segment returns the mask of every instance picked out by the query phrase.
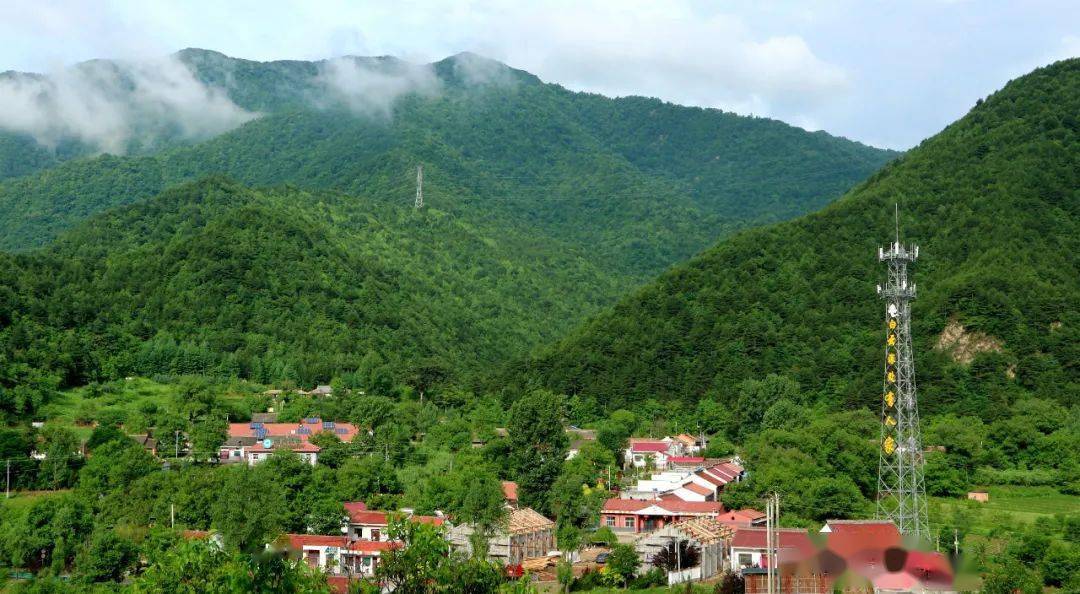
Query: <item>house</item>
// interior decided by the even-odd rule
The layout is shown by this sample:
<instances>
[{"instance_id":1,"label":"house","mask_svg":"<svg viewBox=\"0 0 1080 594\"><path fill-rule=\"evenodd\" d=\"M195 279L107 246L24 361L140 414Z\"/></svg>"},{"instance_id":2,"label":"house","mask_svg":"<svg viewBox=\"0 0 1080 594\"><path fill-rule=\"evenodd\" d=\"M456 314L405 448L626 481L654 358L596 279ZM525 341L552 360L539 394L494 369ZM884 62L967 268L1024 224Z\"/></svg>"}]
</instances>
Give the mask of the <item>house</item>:
<instances>
[{"instance_id":1,"label":"house","mask_svg":"<svg viewBox=\"0 0 1080 594\"><path fill-rule=\"evenodd\" d=\"M328 385L317 385L314 389L309 392L308 391L308 395L317 397L324 396L329 396L333 394L333 388Z\"/></svg>"},{"instance_id":2,"label":"house","mask_svg":"<svg viewBox=\"0 0 1080 594\"><path fill-rule=\"evenodd\" d=\"M673 470L681 470L696 469L705 465L706 461L705 457L695 456L670 456L668 459L668 469Z\"/></svg>"},{"instance_id":3,"label":"house","mask_svg":"<svg viewBox=\"0 0 1080 594\"><path fill-rule=\"evenodd\" d=\"M643 562L643 571L654 567L653 560L657 553L675 543L689 542L700 551L699 564L684 572L684 578L697 580L711 578L723 572L727 566L728 543L733 535L733 529L711 517L701 516L669 524L638 539L635 544L635 548Z\"/></svg>"},{"instance_id":4,"label":"house","mask_svg":"<svg viewBox=\"0 0 1080 594\"><path fill-rule=\"evenodd\" d=\"M635 533L650 532L675 522L700 517L719 517L725 510L721 503L713 501L686 501L673 496L658 499L648 500L615 498L606 500L600 512L600 526L606 526L616 532Z\"/></svg>"},{"instance_id":5,"label":"house","mask_svg":"<svg viewBox=\"0 0 1080 594\"><path fill-rule=\"evenodd\" d=\"M594 430L582 429L572 426L565 429L566 434L569 439L569 445L566 457L567 461L577 456L581 449L586 443L596 440L597 432Z\"/></svg>"},{"instance_id":6,"label":"house","mask_svg":"<svg viewBox=\"0 0 1080 594\"><path fill-rule=\"evenodd\" d=\"M677 469L652 474L648 479L641 479L625 491L625 496L630 498L651 499L668 495L675 495L682 499L690 501L716 501L728 483L741 481L745 476L745 469L732 459L718 461L706 466L698 466L693 469ZM681 457L673 457L668 460L678 459Z\"/></svg>"},{"instance_id":7,"label":"house","mask_svg":"<svg viewBox=\"0 0 1080 594\"><path fill-rule=\"evenodd\" d=\"M398 542L360 540L351 542L346 536L296 534L287 534L282 536L278 544L297 555L310 567L321 570L329 575L343 576L369 576L373 574L379 562L380 556L385 552L401 546Z\"/></svg>"},{"instance_id":8,"label":"house","mask_svg":"<svg viewBox=\"0 0 1080 594\"><path fill-rule=\"evenodd\" d=\"M630 438L628 446L624 453L624 463L626 467L644 468L649 467L658 469L667 468L669 457L683 455L682 446L668 437L661 440L641 438Z\"/></svg>"},{"instance_id":9,"label":"house","mask_svg":"<svg viewBox=\"0 0 1080 594\"><path fill-rule=\"evenodd\" d=\"M568 447L565 459L570 460L576 457L580 452L580 450L590 441L585 439L576 439L571 441Z\"/></svg>"},{"instance_id":10,"label":"house","mask_svg":"<svg viewBox=\"0 0 1080 594\"><path fill-rule=\"evenodd\" d=\"M722 515L718 516L717 520L732 528L746 528L758 526L764 526L766 522L766 514L758 510L746 508L748 509L725 511Z\"/></svg>"},{"instance_id":11,"label":"house","mask_svg":"<svg viewBox=\"0 0 1080 594\"><path fill-rule=\"evenodd\" d=\"M378 541L389 541L389 536L387 531L391 516L397 514L405 517L411 521L441 526L445 524L445 518L438 516L429 516L413 514L407 511L395 512L369 510L364 502L345 502L344 507L348 516L347 523L346 537L351 541L361 540Z\"/></svg>"},{"instance_id":12,"label":"house","mask_svg":"<svg viewBox=\"0 0 1080 594\"><path fill-rule=\"evenodd\" d=\"M497 528L488 540L488 560L511 567L521 565L525 560L545 556L556 550L555 523L532 509L527 507L510 510L505 527ZM471 536L476 529L468 524L461 524L451 527L447 535L453 549L472 555L472 547Z\"/></svg>"},{"instance_id":13,"label":"house","mask_svg":"<svg viewBox=\"0 0 1080 594\"><path fill-rule=\"evenodd\" d=\"M985 491L973 491L967 493L967 499L970 500L976 501L981 503L985 503L989 501L989 493Z\"/></svg>"},{"instance_id":14,"label":"house","mask_svg":"<svg viewBox=\"0 0 1080 594\"><path fill-rule=\"evenodd\" d=\"M514 508L518 507L518 486L516 482L512 481L502 481L502 487L505 498L509 507Z\"/></svg>"},{"instance_id":15,"label":"house","mask_svg":"<svg viewBox=\"0 0 1080 594\"><path fill-rule=\"evenodd\" d=\"M742 527L736 529L730 543L729 556L730 570L736 573L748 568L767 568L767 530L762 527ZM777 553L779 562L792 561L812 557L817 551L806 529L781 529L777 530L778 540Z\"/></svg>"},{"instance_id":16,"label":"house","mask_svg":"<svg viewBox=\"0 0 1080 594\"><path fill-rule=\"evenodd\" d=\"M703 451L704 451L707 446L707 439L702 435L697 437L684 433L682 433L674 437L674 440L678 441L682 447L684 452L688 454L698 454Z\"/></svg>"},{"instance_id":17,"label":"house","mask_svg":"<svg viewBox=\"0 0 1080 594\"><path fill-rule=\"evenodd\" d=\"M158 452L158 441L148 434L134 434L129 436L130 438L142 447L153 456L157 458Z\"/></svg>"},{"instance_id":18,"label":"house","mask_svg":"<svg viewBox=\"0 0 1080 594\"><path fill-rule=\"evenodd\" d=\"M292 437L268 438L258 440L252 445L245 448L245 457L247 464L252 466L267 459L277 452L282 451L290 451L296 454L305 462L314 467L317 463L318 453L322 451L320 447L307 441Z\"/></svg>"},{"instance_id":19,"label":"house","mask_svg":"<svg viewBox=\"0 0 1080 594\"><path fill-rule=\"evenodd\" d=\"M357 435L358 429L352 424L321 420L319 417L304 418L300 423L272 423L253 420L247 423L230 423L228 431L228 437L225 442L219 449L219 458L223 461L233 462L242 461L252 465L267 459L276 451L288 450L296 453L308 463L315 465L321 448L308 442L311 436L321 432L330 432L343 441L350 441Z\"/></svg>"}]
</instances>

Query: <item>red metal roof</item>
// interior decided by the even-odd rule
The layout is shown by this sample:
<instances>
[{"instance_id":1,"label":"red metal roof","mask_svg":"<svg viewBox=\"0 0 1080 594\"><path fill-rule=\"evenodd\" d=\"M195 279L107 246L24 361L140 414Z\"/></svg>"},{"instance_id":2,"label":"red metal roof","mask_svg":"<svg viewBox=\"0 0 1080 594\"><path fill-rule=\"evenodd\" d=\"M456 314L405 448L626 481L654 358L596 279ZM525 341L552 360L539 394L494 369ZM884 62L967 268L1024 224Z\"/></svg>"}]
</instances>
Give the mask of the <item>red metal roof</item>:
<instances>
[{"instance_id":1,"label":"red metal roof","mask_svg":"<svg viewBox=\"0 0 1080 594\"><path fill-rule=\"evenodd\" d=\"M602 512L632 512L641 510L649 506L656 502L631 499L612 498L605 501Z\"/></svg>"},{"instance_id":2,"label":"red metal roof","mask_svg":"<svg viewBox=\"0 0 1080 594\"><path fill-rule=\"evenodd\" d=\"M683 485L683 489L684 488L700 495L706 496L715 494L714 490L709 489L703 486L693 482Z\"/></svg>"},{"instance_id":3,"label":"red metal roof","mask_svg":"<svg viewBox=\"0 0 1080 594\"><path fill-rule=\"evenodd\" d=\"M512 481L502 481L502 487L505 498L512 503L516 503L518 500L518 486L516 482Z\"/></svg>"},{"instance_id":4,"label":"red metal roof","mask_svg":"<svg viewBox=\"0 0 1080 594\"><path fill-rule=\"evenodd\" d=\"M346 509L347 513L351 513L361 511L365 511L368 509L366 503L359 501L354 502L347 502L343 503L343 507Z\"/></svg>"},{"instance_id":5,"label":"red metal roof","mask_svg":"<svg viewBox=\"0 0 1080 594\"><path fill-rule=\"evenodd\" d=\"M724 514L718 518L719 521L735 525L740 525L748 527L755 521L765 517L764 513L757 510L749 509L733 510L724 512Z\"/></svg>"},{"instance_id":6,"label":"red metal roof","mask_svg":"<svg viewBox=\"0 0 1080 594\"><path fill-rule=\"evenodd\" d=\"M719 502L704 502L686 501L673 496L664 499L652 500L642 500L613 498L606 501L603 507L602 511L606 513L632 513L640 511L652 506L655 506L670 515L709 514L718 514L723 512L723 505Z\"/></svg>"},{"instance_id":7,"label":"red metal roof","mask_svg":"<svg viewBox=\"0 0 1080 594\"><path fill-rule=\"evenodd\" d=\"M667 452L669 448L669 444L662 441L642 441L638 442L635 442L630 445L633 452L641 452L645 453L654 452Z\"/></svg>"},{"instance_id":8,"label":"red metal roof","mask_svg":"<svg viewBox=\"0 0 1080 594\"><path fill-rule=\"evenodd\" d=\"M333 428L324 429L321 418L318 423L261 423L260 427L265 431L264 437L282 437L286 436L295 437L305 441L312 435L321 431L327 431L335 435L343 441L351 441L359 430L351 423L335 422ZM252 423L230 423L228 437L256 437L257 429L252 427ZM302 427L306 428L311 433L296 433ZM344 430L339 434L338 429Z\"/></svg>"},{"instance_id":9,"label":"red metal roof","mask_svg":"<svg viewBox=\"0 0 1080 594\"><path fill-rule=\"evenodd\" d=\"M709 474L704 471L699 471L695 473L695 475L715 485L720 486L726 485L728 482L711 474Z\"/></svg>"},{"instance_id":10,"label":"red metal roof","mask_svg":"<svg viewBox=\"0 0 1080 594\"><path fill-rule=\"evenodd\" d=\"M842 557L847 558L867 549L877 549L881 550L902 544L902 538L897 528L892 522L871 520L829 520L825 523L829 531L826 547Z\"/></svg>"},{"instance_id":11,"label":"red metal roof","mask_svg":"<svg viewBox=\"0 0 1080 594\"><path fill-rule=\"evenodd\" d=\"M366 505L362 502L348 502L343 505L349 517L349 523L373 526L387 526L389 522L389 512L373 510L368 510ZM422 515L412 515L407 518L412 522L441 526L445 523L445 519L441 517Z\"/></svg>"},{"instance_id":12,"label":"red metal roof","mask_svg":"<svg viewBox=\"0 0 1080 594\"><path fill-rule=\"evenodd\" d=\"M349 512L349 521L354 524L373 525L384 526L388 525L387 513L382 511L357 510Z\"/></svg>"},{"instance_id":13,"label":"red metal roof","mask_svg":"<svg viewBox=\"0 0 1080 594\"><path fill-rule=\"evenodd\" d=\"M741 527L736 530L731 542L731 548L765 549L767 545L767 534L765 528L755 528ZM779 548L787 548L802 551L812 551L814 547L806 530L798 529L778 529Z\"/></svg>"},{"instance_id":14,"label":"red metal roof","mask_svg":"<svg viewBox=\"0 0 1080 594\"><path fill-rule=\"evenodd\" d=\"M285 534L290 548L297 549L301 549L305 546L324 547L337 547L341 548L347 546L347 539L343 536L296 534Z\"/></svg>"},{"instance_id":15,"label":"red metal roof","mask_svg":"<svg viewBox=\"0 0 1080 594\"><path fill-rule=\"evenodd\" d=\"M701 457L689 456L673 456L668 458L668 462L675 464L696 464L704 462L705 458Z\"/></svg>"},{"instance_id":16,"label":"red metal roof","mask_svg":"<svg viewBox=\"0 0 1080 594\"><path fill-rule=\"evenodd\" d=\"M378 552L400 548L402 543L394 541L382 541L358 540L348 544L348 550L352 551L370 553Z\"/></svg>"},{"instance_id":17,"label":"red metal roof","mask_svg":"<svg viewBox=\"0 0 1080 594\"><path fill-rule=\"evenodd\" d=\"M317 453L321 451L320 447L308 442L306 440L298 443L290 444L272 443L270 448L264 447L261 441L247 448L248 452L259 453L264 453L271 452L282 449L287 449L290 451L301 453Z\"/></svg>"}]
</instances>

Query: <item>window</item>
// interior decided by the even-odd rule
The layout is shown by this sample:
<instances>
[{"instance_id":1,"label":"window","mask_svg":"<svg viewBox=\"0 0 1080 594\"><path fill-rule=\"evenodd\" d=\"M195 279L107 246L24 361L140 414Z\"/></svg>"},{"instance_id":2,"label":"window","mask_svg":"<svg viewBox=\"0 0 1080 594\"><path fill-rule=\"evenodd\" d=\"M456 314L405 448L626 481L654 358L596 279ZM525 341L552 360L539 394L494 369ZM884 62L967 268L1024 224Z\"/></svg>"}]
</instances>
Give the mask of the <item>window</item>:
<instances>
[{"instance_id":1,"label":"window","mask_svg":"<svg viewBox=\"0 0 1080 594\"><path fill-rule=\"evenodd\" d=\"M752 555L748 553L740 553L738 557L738 563L740 567L748 567L752 565Z\"/></svg>"},{"instance_id":2,"label":"window","mask_svg":"<svg viewBox=\"0 0 1080 594\"><path fill-rule=\"evenodd\" d=\"M371 529L371 539L376 541L380 540L380 529L376 528L372 528L374 529Z\"/></svg>"},{"instance_id":3,"label":"window","mask_svg":"<svg viewBox=\"0 0 1080 594\"><path fill-rule=\"evenodd\" d=\"M635 526L635 518L631 516L624 518L624 527L627 528L634 528Z\"/></svg>"},{"instance_id":4,"label":"window","mask_svg":"<svg viewBox=\"0 0 1080 594\"><path fill-rule=\"evenodd\" d=\"M610 527L614 527L615 525L615 517L613 516L607 516L605 520L605 522L606 526Z\"/></svg>"}]
</instances>

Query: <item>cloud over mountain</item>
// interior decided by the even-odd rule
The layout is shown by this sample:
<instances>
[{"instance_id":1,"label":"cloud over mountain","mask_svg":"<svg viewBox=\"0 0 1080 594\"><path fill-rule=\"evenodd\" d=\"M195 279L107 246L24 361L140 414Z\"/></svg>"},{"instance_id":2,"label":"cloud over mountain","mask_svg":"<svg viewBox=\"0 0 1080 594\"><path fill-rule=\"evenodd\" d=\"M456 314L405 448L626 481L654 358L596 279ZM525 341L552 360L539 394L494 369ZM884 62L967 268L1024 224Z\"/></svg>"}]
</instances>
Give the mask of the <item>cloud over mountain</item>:
<instances>
[{"instance_id":1,"label":"cloud over mountain","mask_svg":"<svg viewBox=\"0 0 1080 594\"><path fill-rule=\"evenodd\" d=\"M236 106L223 91L203 84L174 56L139 62L90 61L55 71L46 76L16 73L6 73L0 77L0 129L29 135L42 145L53 147L65 140L77 140L104 152L119 154L126 152L134 145L153 143L164 137L176 137L187 140L205 139L235 127L259 115Z\"/></svg>"}]
</instances>

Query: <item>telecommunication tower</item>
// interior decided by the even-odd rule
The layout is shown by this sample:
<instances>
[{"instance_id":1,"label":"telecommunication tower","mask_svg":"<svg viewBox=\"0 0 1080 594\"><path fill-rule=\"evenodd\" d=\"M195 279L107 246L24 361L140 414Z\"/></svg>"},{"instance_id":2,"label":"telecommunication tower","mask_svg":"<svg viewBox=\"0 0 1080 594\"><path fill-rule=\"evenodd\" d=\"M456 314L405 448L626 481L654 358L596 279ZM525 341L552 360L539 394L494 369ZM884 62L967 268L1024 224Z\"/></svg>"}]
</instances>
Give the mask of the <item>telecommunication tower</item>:
<instances>
[{"instance_id":1,"label":"telecommunication tower","mask_svg":"<svg viewBox=\"0 0 1080 594\"><path fill-rule=\"evenodd\" d=\"M414 205L416 209L421 209L423 205L423 201L422 186L423 180L422 165L418 165L417 170L416 189L416 193Z\"/></svg>"},{"instance_id":2,"label":"telecommunication tower","mask_svg":"<svg viewBox=\"0 0 1080 594\"><path fill-rule=\"evenodd\" d=\"M910 303L916 296L916 285L909 280L907 266L918 258L919 246L905 246L900 242L897 206L895 242L887 248L879 248L878 259L888 265L888 276L884 286L877 286L878 296L886 302L886 325L885 372L882 405L877 508L877 518L894 521L901 533L924 539L930 539L924 481L924 460L917 404L910 322Z\"/></svg>"}]
</instances>

